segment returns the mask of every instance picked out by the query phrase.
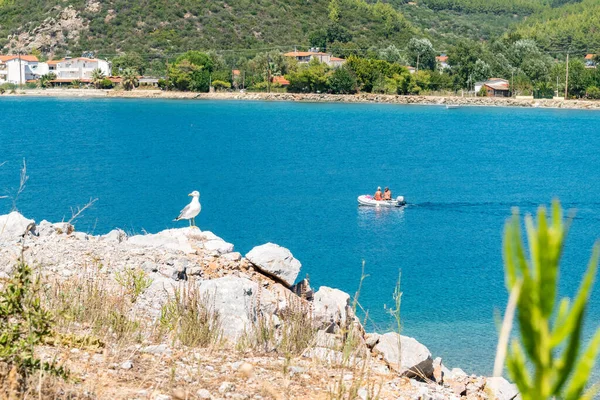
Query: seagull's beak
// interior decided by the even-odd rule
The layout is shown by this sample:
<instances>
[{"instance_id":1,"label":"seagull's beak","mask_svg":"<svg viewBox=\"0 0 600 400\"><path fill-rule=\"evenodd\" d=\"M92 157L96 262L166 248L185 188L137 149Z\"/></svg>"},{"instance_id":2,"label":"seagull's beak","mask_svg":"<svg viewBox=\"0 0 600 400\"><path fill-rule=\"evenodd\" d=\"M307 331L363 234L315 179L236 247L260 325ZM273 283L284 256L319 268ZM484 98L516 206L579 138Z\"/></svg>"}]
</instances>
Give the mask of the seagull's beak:
<instances>
[{"instance_id":1,"label":"seagull's beak","mask_svg":"<svg viewBox=\"0 0 600 400\"><path fill-rule=\"evenodd\" d=\"M187 195L190 197L191 197L194 195L191 193Z\"/></svg>"}]
</instances>

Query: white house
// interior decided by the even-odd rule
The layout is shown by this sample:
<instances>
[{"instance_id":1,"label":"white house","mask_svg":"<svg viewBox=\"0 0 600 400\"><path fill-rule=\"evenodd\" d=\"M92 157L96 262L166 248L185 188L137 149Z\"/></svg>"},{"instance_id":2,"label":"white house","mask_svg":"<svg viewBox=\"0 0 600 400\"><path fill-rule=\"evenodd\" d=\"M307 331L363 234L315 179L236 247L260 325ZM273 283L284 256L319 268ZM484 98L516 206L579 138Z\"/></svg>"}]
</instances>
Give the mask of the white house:
<instances>
[{"instance_id":1,"label":"white house","mask_svg":"<svg viewBox=\"0 0 600 400\"><path fill-rule=\"evenodd\" d=\"M320 62L325 63L332 67L338 67L344 64L345 60L341 58L334 57L330 54L322 52L317 51L317 49L311 49L310 51L304 52L296 51L285 53L284 56L288 57L292 57L296 59L300 63L308 63L312 60L315 59Z\"/></svg>"},{"instance_id":2,"label":"white house","mask_svg":"<svg viewBox=\"0 0 600 400\"><path fill-rule=\"evenodd\" d=\"M41 75L38 70L40 64L36 56L30 55L0 55L0 83L4 83L23 84L31 80L37 80Z\"/></svg>"},{"instance_id":3,"label":"white house","mask_svg":"<svg viewBox=\"0 0 600 400\"><path fill-rule=\"evenodd\" d=\"M68 58L48 63L48 71L56 74L57 79L76 80L87 80L91 79L92 73L95 69L99 69L107 77L111 75L111 69L110 65L107 61L98 59L93 59L82 57L77 58Z\"/></svg>"}]
</instances>

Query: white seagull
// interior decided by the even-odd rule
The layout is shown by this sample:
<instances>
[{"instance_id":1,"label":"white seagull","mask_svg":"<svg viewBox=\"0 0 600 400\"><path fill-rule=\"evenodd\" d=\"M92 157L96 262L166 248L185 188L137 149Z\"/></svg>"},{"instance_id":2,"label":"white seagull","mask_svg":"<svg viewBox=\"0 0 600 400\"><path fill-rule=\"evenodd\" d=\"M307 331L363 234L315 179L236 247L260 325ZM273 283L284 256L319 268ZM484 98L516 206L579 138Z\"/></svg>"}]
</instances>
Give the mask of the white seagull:
<instances>
[{"instance_id":1,"label":"white seagull","mask_svg":"<svg viewBox=\"0 0 600 400\"><path fill-rule=\"evenodd\" d=\"M187 195L192 197L192 201L182 210L181 209L180 215L173 221L178 221L184 219L190 220L190 226L195 226L195 217L199 214L201 210L201 206L199 200L200 195L198 191L194 191Z\"/></svg>"}]
</instances>

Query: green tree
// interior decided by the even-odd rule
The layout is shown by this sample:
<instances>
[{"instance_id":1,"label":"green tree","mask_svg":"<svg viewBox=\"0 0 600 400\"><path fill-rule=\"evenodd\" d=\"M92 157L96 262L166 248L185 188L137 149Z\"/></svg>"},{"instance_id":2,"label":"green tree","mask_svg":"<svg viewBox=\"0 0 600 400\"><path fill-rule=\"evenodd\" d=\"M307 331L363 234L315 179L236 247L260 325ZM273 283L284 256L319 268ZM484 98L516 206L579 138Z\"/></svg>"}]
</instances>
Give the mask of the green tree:
<instances>
[{"instance_id":1,"label":"green tree","mask_svg":"<svg viewBox=\"0 0 600 400\"><path fill-rule=\"evenodd\" d=\"M475 64L480 58L483 53L483 50L480 44L471 41L463 40L455 45L448 54L448 62L451 67L451 71L457 78L457 82L458 86L464 88L474 83L472 76Z\"/></svg>"},{"instance_id":2,"label":"green tree","mask_svg":"<svg viewBox=\"0 0 600 400\"><path fill-rule=\"evenodd\" d=\"M180 56L176 59L175 64L179 64L186 61L191 65L196 66L205 71L212 72L214 68L214 61L209 54L198 51L188 51Z\"/></svg>"},{"instance_id":3,"label":"green tree","mask_svg":"<svg viewBox=\"0 0 600 400\"><path fill-rule=\"evenodd\" d=\"M95 69L91 72L91 83L98 89L100 89L102 85L103 80L105 79L105 75L104 74L99 68Z\"/></svg>"},{"instance_id":4,"label":"green tree","mask_svg":"<svg viewBox=\"0 0 600 400\"><path fill-rule=\"evenodd\" d=\"M356 92L357 88L357 83L356 78L351 70L346 66L342 66L335 69L329 77L328 80L328 85L330 89L333 93L340 94L352 94Z\"/></svg>"},{"instance_id":5,"label":"green tree","mask_svg":"<svg viewBox=\"0 0 600 400\"><path fill-rule=\"evenodd\" d=\"M129 52L117 57L112 60L112 67L113 75L118 76L122 74L126 69L130 69L135 71L136 75L143 75L146 69L146 62L139 53L135 52Z\"/></svg>"},{"instance_id":6,"label":"green tree","mask_svg":"<svg viewBox=\"0 0 600 400\"><path fill-rule=\"evenodd\" d=\"M406 58L402 52L394 45L392 44L387 47L378 51L378 58L384 60L388 62L393 63L404 64L402 65L408 64Z\"/></svg>"},{"instance_id":7,"label":"green tree","mask_svg":"<svg viewBox=\"0 0 600 400\"><path fill-rule=\"evenodd\" d=\"M328 17L330 21L337 24L340 18L340 8L339 1L337 0L330 0L328 7Z\"/></svg>"},{"instance_id":8,"label":"green tree","mask_svg":"<svg viewBox=\"0 0 600 400\"><path fill-rule=\"evenodd\" d=\"M427 39L411 38L408 44L408 50L412 66L415 66L419 69L425 69L434 70L436 66L435 51L431 42Z\"/></svg>"},{"instance_id":9,"label":"green tree","mask_svg":"<svg viewBox=\"0 0 600 400\"><path fill-rule=\"evenodd\" d=\"M136 70L130 68L126 68L123 72L121 78L122 76L122 84L125 90L129 91L133 89L139 84L138 75Z\"/></svg>"},{"instance_id":10,"label":"green tree","mask_svg":"<svg viewBox=\"0 0 600 400\"><path fill-rule=\"evenodd\" d=\"M291 92L308 93L325 92L328 90L328 76L329 68L326 63L321 63L317 60L313 60L307 65L299 66L298 70L290 73L287 77L290 83L287 90Z\"/></svg>"},{"instance_id":11,"label":"green tree","mask_svg":"<svg viewBox=\"0 0 600 400\"><path fill-rule=\"evenodd\" d=\"M51 81L56 79L56 74L55 74L51 72L49 73L44 75L40 77L40 85L42 88L46 88L51 87Z\"/></svg>"}]
</instances>

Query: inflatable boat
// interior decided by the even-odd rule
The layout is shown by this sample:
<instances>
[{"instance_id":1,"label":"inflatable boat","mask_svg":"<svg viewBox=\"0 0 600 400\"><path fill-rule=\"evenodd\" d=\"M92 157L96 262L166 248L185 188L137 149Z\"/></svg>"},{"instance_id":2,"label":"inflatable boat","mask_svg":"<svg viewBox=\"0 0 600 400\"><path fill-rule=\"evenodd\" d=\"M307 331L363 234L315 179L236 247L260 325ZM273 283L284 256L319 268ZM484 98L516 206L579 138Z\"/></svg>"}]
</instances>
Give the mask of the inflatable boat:
<instances>
[{"instance_id":1,"label":"inflatable boat","mask_svg":"<svg viewBox=\"0 0 600 400\"><path fill-rule=\"evenodd\" d=\"M406 202L403 196L398 196L395 200L390 200L384 201L386 200L379 201L375 200L372 195L362 195L358 197L358 202L360 206L383 207L402 207L406 205Z\"/></svg>"}]
</instances>

